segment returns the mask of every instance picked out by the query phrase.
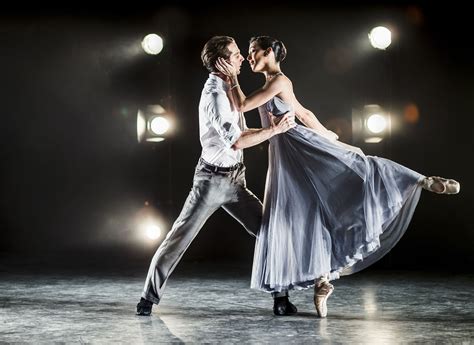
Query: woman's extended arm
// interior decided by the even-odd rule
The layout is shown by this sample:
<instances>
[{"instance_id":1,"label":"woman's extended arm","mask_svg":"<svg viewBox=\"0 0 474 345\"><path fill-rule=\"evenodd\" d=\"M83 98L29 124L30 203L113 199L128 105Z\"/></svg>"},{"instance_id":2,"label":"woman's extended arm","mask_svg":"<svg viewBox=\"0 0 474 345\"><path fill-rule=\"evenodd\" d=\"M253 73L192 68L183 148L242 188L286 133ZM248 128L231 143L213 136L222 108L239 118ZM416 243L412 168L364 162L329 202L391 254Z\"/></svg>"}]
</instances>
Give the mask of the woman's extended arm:
<instances>
[{"instance_id":1,"label":"woman's extended arm","mask_svg":"<svg viewBox=\"0 0 474 345\"><path fill-rule=\"evenodd\" d=\"M316 117L314 113L302 106L296 98L294 100L295 113L296 117L306 126L316 131L329 139L335 140L339 139L338 138L337 134L331 131L324 127Z\"/></svg>"},{"instance_id":2,"label":"woman's extended arm","mask_svg":"<svg viewBox=\"0 0 474 345\"><path fill-rule=\"evenodd\" d=\"M279 76L275 77L264 85L263 87L256 90L248 96L245 96L240 87L237 75L234 67L223 59L219 58L215 65L221 72L229 77L231 81L231 85L230 89L233 97L234 105L238 111L245 112L256 108L262 105L289 87L288 82L283 76Z\"/></svg>"}]
</instances>

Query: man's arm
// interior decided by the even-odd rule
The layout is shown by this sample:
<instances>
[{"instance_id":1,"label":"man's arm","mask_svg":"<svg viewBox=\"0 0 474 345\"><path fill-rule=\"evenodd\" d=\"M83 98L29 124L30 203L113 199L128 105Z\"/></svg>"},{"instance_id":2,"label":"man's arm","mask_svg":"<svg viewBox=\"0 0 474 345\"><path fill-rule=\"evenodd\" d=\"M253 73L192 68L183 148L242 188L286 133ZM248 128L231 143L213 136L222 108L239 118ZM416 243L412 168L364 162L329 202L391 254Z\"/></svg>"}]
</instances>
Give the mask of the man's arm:
<instances>
[{"instance_id":1,"label":"man's arm","mask_svg":"<svg viewBox=\"0 0 474 345\"><path fill-rule=\"evenodd\" d=\"M259 144L275 135L285 132L292 128L296 125L292 117L285 115L278 124L267 128L253 129L248 129L242 132L240 136L237 140L232 146L233 149L236 150L242 149L254 146Z\"/></svg>"},{"instance_id":2,"label":"man's arm","mask_svg":"<svg viewBox=\"0 0 474 345\"><path fill-rule=\"evenodd\" d=\"M278 124L272 124L272 126L268 128L252 129L241 130L236 124L235 115L231 110L229 100L225 94L215 93L212 96L212 100L209 104L207 109L211 123L218 133L226 146L237 150L257 145L273 136L287 131L295 126L294 117L287 115L283 116Z\"/></svg>"}]
</instances>

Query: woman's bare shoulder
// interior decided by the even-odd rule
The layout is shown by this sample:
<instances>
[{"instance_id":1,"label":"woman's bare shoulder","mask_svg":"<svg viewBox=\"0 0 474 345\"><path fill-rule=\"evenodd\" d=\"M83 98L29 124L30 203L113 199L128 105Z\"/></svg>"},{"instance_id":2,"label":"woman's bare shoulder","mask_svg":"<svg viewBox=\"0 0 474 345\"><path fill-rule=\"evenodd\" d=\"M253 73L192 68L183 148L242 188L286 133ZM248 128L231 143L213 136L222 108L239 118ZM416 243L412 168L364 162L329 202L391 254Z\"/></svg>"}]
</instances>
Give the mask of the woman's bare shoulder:
<instances>
[{"instance_id":1,"label":"woman's bare shoulder","mask_svg":"<svg viewBox=\"0 0 474 345\"><path fill-rule=\"evenodd\" d=\"M292 83L289 77L283 74L279 74L281 75L278 75L274 78L272 80L273 83L278 84L284 90L290 91L294 88L293 87Z\"/></svg>"},{"instance_id":2,"label":"woman's bare shoulder","mask_svg":"<svg viewBox=\"0 0 474 345\"><path fill-rule=\"evenodd\" d=\"M280 89L281 91L276 95L286 103L293 103L294 97L293 90L293 86L291 80L286 75L282 74L275 77L275 82L280 83Z\"/></svg>"}]
</instances>

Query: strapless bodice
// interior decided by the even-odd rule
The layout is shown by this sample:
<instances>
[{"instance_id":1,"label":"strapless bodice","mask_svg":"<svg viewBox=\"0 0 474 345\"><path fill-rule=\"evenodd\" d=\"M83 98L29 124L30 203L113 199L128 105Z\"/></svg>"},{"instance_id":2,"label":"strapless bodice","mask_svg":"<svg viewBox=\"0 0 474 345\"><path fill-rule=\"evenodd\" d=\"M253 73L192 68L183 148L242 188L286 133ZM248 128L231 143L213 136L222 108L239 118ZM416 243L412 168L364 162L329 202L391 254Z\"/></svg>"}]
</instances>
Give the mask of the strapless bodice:
<instances>
[{"instance_id":1,"label":"strapless bodice","mask_svg":"<svg viewBox=\"0 0 474 345\"><path fill-rule=\"evenodd\" d=\"M292 105L283 101L282 99L277 96L275 96L264 104L258 108L261 119L261 123L263 128L269 127L271 123L270 124L271 119L271 115L276 116L282 116L291 111L292 109Z\"/></svg>"},{"instance_id":2,"label":"strapless bodice","mask_svg":"<svg viewBox=\"0 0 474 345\"><path fill-rule=\"evenodd\" d=\"M280 98L276 96L274 97L264 104L265 110L275 116L281 116L285 114L290 111L292 107L291 104L285 102Z\"/></svg>"}]
</instances>

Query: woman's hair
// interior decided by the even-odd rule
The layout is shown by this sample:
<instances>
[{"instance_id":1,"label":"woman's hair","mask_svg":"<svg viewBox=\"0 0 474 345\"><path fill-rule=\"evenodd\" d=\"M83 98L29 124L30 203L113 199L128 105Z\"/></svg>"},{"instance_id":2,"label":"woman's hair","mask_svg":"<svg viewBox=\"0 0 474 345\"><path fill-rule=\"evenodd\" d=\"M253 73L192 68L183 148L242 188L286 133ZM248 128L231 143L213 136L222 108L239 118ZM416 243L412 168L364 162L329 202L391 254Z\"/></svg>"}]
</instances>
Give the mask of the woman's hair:
<instances>
[{"instance_id":1,"label":"woman's hair","mask_svg":"<svg viewBox=\"0 0 474 345\"><path fill-rule=\"evenodd\" d=\"M209 72L218 72L215 66L217 59L220 57L227 59L230 57L231 53L227 47L231 43L236 41L232 37L226 36L214 36L205 44L203 48L201 53L201 57L203 64Z\"/></svg>"},{"instance_id":2,"label":"woman's hair","mask_svg":"<svg viewBox=\"0 0 474 345\"><path fill-rule=\"evenodd\" d=\"M269 36L257 36L251 38L249 43L251 44L254 42L258 43L257 44L261 49L265 50L271 47L273 51L275 56L276 62L280 62L284 60L287 54L287 51L285 45L280 41L276 39Z\"/></svg>"}]
</instances>

